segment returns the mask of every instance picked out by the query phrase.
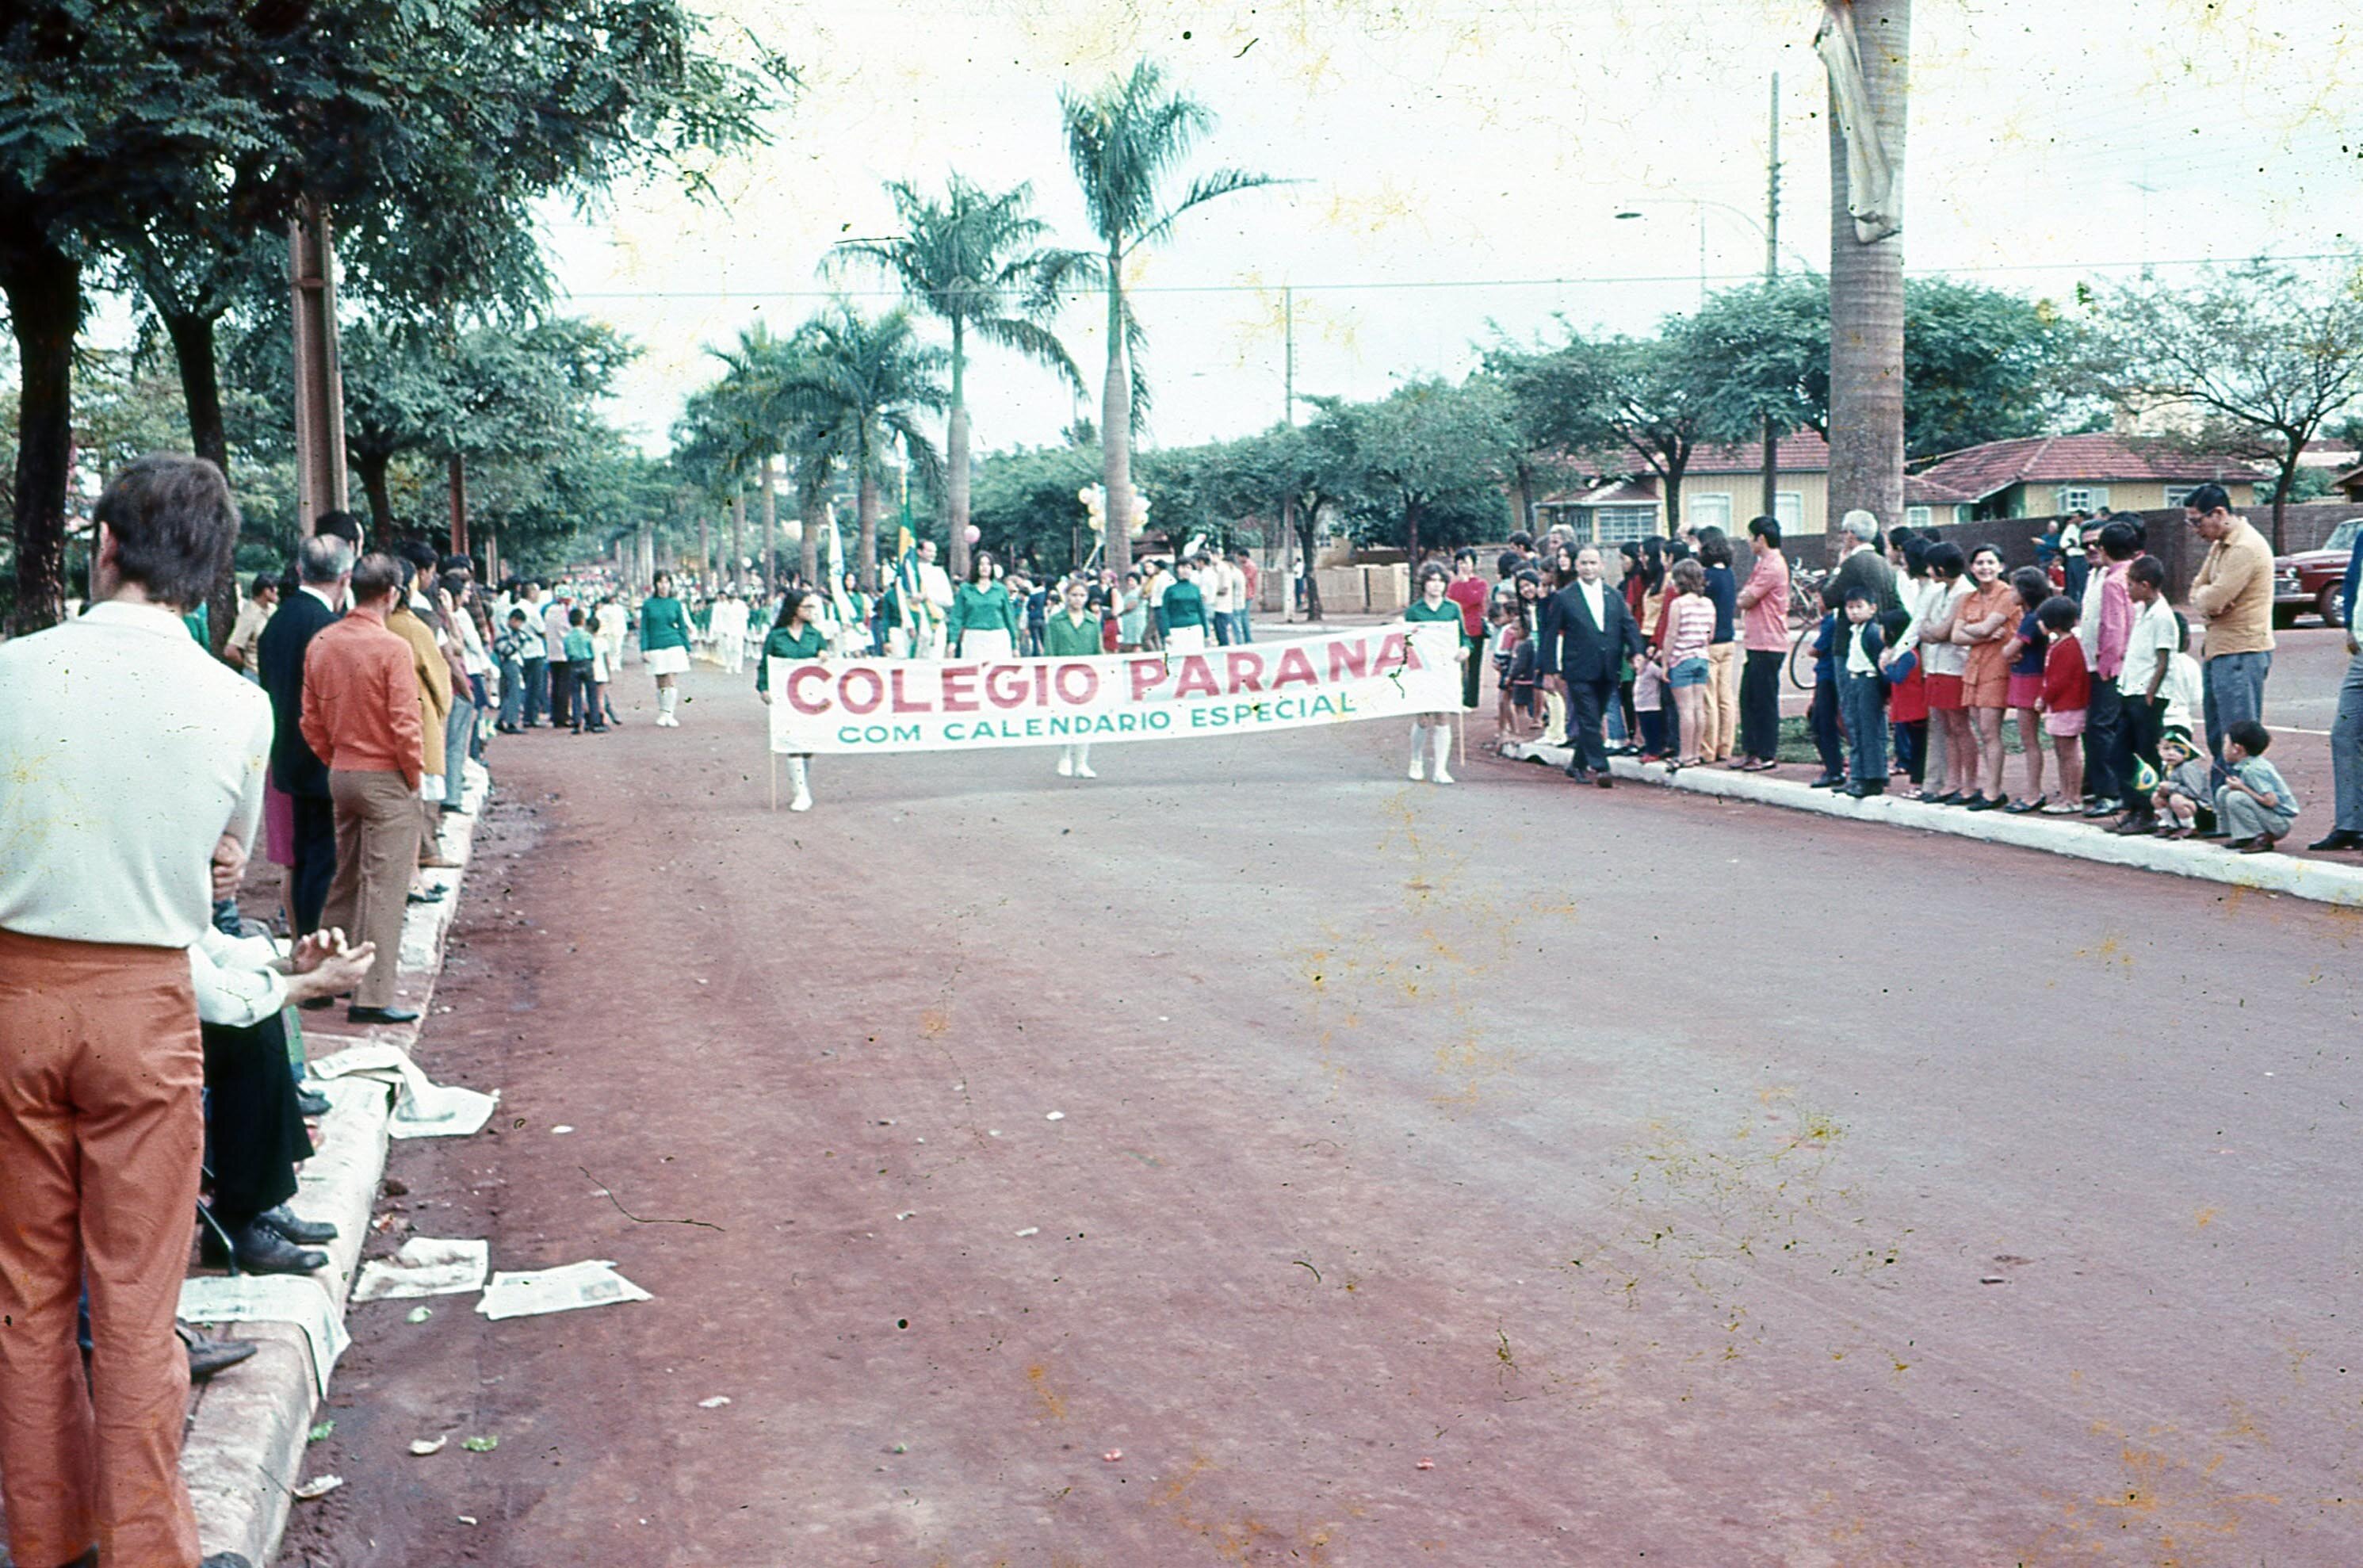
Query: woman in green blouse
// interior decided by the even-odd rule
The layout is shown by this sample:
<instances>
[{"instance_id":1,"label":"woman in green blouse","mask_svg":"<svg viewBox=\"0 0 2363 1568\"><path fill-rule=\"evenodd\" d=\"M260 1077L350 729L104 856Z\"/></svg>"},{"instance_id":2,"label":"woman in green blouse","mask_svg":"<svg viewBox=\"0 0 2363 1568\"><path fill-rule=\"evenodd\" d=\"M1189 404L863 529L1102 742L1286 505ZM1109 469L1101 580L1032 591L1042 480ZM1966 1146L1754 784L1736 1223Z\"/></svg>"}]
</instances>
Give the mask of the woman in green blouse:
<instances>
[{"instance_id":1,"label":"woman in green blouse","mask_svg":"<svg viewBox=\"0 0 2363 1568\"><path fill-rule=\"evenodd\" d=\"M1045 622L1043 639L1045 655L1052 659L1095 658L1102 655L1100 617L1089 609L1090 584L1081 576L1069 579L1062 591L1063 606ZM1096 778L1088 762L1089 741L1062 745L1056 771L1060 777Z\"/></svg>"},{"instance_id":2,"label":"woman in green blouse","mask_svg":"<svg viewBox=\"0 0 2363 1568\"><path fill-rule=\"evenodd\" d=\"M657 683L659 712L655 723L660 727L679 728L677 678L688 670L692 645L692 629L688 612L673 594L671 574L660 571L654 578L651 595L645 599L640 611L639 639L644 663Z\"/></svg>"},{"instance_id":3,"label":"woman in green blouse","mask_svg":"<svg viewBox=\"0 0 2363 1568\"><path fill-rule=\"evenodd\" d=\"M1414 783L1423 780L1423 752L1431 757L1426 776L1437 785L1455 783L1447 769L1453 732L1450 714L1437 712L1414 716L1408 778ZM1445 596L1450 573L1440 564L1429 563L1419 573L1420 595L1409 608L1404 618L1414 623L1449 620L1455 624L1459 658L1465 662L1469 656L1465 637L1458 634L1463 618L1460 607Z\"/></svg>"},{"instance_id":4,"label":"woman in green blouse","mask_svg":"<svg viewBox=\"0 0 2363 1568\"><path fill-rule=\"evenodd\" d=\"M966 662L1007 661L1015 657L1015 638L1018 626L1017 608L1005 584L995 579L992 557L981 550L972 558L970 577L957 587L947 624L947 646Z\"/></svg>"},{"instance_id":5,"label":"woman in green blouse","mask_svg":"<svg viewBox=\"0 0 2363 1568\"><path fill-rule=\"evenodd\" d=\"M757 690L767 707L774 700L769 688L768 669L771 658L825 662L828 656L828 639L817 622L822 602L818 595L794 587L786 591L777 620L767 636L757 663ZM808 753L790 755L787 760L793 794L790 809L800 812L810 810L813 801L809 787Z\"/></svg>"},{"instance_id":6,"label":"woman in green blouse","mask_svg":"<svg viewBox=\"0 0 2363 1568\"><path fill-rule=\"evenodd\" d=\"M1177 559L1173 564L1173 580L1158 602L1157 611L1164 650L1170 653L1201 653L1206 646L1208 623L1203 593L1194 580L1209 562L1204 556L1186 560Z\"/></svg>"}]
</instances>

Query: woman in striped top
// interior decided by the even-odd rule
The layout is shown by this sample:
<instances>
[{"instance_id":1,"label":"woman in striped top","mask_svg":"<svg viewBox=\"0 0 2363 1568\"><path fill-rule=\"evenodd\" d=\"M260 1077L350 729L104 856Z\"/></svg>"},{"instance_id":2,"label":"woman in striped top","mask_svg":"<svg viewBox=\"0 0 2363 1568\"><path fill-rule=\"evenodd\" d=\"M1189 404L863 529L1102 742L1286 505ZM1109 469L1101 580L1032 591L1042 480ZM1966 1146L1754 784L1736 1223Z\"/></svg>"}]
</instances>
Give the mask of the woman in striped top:
<instances>
[{"instance_id":1,"label":"woman in striped top","mask_svg":"<svg viewBox=\"0 0 2363 1568\"><path fill-rule=\"evenodd\" d=\"M1677 711L1679 728L1678 754L1672 767L1697 765L1702 761L1705 688L1711 673L1707 651L1713 641L1716 621L1714 602L1705 595L1705 570L1696 560L1679 561L1670 574L1677 594L1665 609L1661 655Z\"/></svg>"}]
</instances>

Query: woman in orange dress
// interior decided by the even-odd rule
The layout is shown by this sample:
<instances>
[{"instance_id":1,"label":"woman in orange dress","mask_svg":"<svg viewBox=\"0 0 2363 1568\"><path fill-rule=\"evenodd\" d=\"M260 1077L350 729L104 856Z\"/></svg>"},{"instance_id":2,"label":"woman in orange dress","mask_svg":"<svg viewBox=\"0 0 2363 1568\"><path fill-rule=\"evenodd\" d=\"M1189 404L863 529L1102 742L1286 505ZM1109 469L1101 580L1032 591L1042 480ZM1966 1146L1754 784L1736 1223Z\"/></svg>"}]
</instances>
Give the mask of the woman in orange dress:
<instances>
[{"instance_id":1,"label":"woman in orange dress","mask_svg":"<svg viewBox=\"0 0 2363 1568\"><path fill-rule=\"evenodd\" d=\"M1968 647L1968 663L1963 677L1963 704L1968 712L1978 755L1977 790L1963 804L1972 810L1991 810L2005 806L2002 724L2008 700L2010 638L2018 617L2018 595L2002 575L2002 557L1993 546L1983 544L1971 552L1969 570L1976 587L1959 607L1954 625L1954 640Z\"/></svg>"}]
</instances>

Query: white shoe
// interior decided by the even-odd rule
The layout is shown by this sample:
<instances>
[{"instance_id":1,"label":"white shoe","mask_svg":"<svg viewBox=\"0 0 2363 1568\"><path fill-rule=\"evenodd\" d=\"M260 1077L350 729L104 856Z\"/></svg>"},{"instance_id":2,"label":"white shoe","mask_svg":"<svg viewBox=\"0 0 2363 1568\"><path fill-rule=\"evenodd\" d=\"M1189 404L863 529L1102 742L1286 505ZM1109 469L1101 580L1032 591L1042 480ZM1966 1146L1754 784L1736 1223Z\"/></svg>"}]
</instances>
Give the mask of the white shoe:
<instances>
[{"instance_id":1,"label":"white shoe","mask_svg":"<svg viewBox=\"0 0 2363 1568\"><path fill-rule=\"evenodd\" d=\"M1074 776L1084 779L1095 779L1098 775L1086 764L1078 764L1074 770Z\"/></svg>"},{"instance_id":2,"label":"white shoe","mask_svg":"<svg viewBox=\"0 0 2363 1568\"><path fill-rule=\"evenodd\" d=\"M1449 785L1455 783L1454 778L1440 765L1435 769L1430 782L1441 785Z\"/></svg>"},{"instance_id":3,"label":"white shoe","mask_svg":"<svg viewBox=\"0 0 2363 1568\"><path fill-rule=\"evenodd\" d=\"M1065 777L1072 777L1075 772L1071 756L1062 751L1056 765L1057 776Z\"/></svg>"},{"instance_id":4,"label":"white shoe","mask_svg":"<svg viewBox=\"0 0 2363 1568\"><path fill-rule=\"evenodd\" d=\"M798 792L791 802L790 810L797 812L803 812L810 810L813 805L813 799L808 792Z\"/></svg>"},{"instance_id":5,"label":"white shoe","mask_svg":"<svg viewBox=\"0 0 2363 1568\"><path fill-rule=\"evenodd\" d=\"M1424 782L1425 774L1421 759L1415 754L1408 765L1407 777L1412 782Z\"/></svg>"}]
</instances>

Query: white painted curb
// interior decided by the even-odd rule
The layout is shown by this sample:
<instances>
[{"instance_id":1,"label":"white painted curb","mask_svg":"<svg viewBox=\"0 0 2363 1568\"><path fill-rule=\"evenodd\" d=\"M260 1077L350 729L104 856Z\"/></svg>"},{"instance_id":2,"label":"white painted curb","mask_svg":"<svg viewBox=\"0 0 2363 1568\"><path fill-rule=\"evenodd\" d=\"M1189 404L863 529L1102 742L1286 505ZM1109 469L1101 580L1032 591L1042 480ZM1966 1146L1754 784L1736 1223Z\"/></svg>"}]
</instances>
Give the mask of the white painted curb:
<instances>
[{"instance_id":1,"label":"white painted curb","mask_svg":"<svg viewBox=\"0 0 2363 1568\"><path fill-rule=\"evenodd\" d=\"M2363 907L2363 869L2278 853L2249 855L2226 851L2217 843L2117 836L2083 821L1965 810L1882 795L1860 800L1792 780L1727 770L1717 764L1670 772L1662 765L1617 757L1610 762L1617 777L1694 793L2020 847L2099 862L2293 896L2344 907ZM1564 768L1572 753L1566 748L1527 743L1508 748L1505 757Z\"/></svg>"},{"instance_id":2,"label":"white painted curb","mask_svg":"<svg viewBox=\"0 0 2363 1568\"><path fill-rule=\"evenodd\" d=\"M253 1322L216 1331L261 1345L254 1358L220 1374L200 1391L183 1449L183 1469L196 1513L203 1554L237 1551L259 1568L274 1562L302 1469L317 1402L310 1353L302 1332L292 1325ZM343 1316L387 1160L391 1095L385 1084L334 1079L323 1086L333 1106L321 1126L320 1150L305 1166L291 1207L299 1217L336 1224L338 1238L327 1247L331 1265L316 1276ZM443 817L445 857L461 862L461 868L424 872L425 880L446 890L443 900L408 909L400 949L405 1003L428 1015L477 823L492 791L489 774L470 762L462 812ZM415 1046L418 1027L355 1029L329 1008L315 1016L335 1022L305 1032L307 1055L319 1059L372 1037Z\"/></svg>"}]
</instances>

